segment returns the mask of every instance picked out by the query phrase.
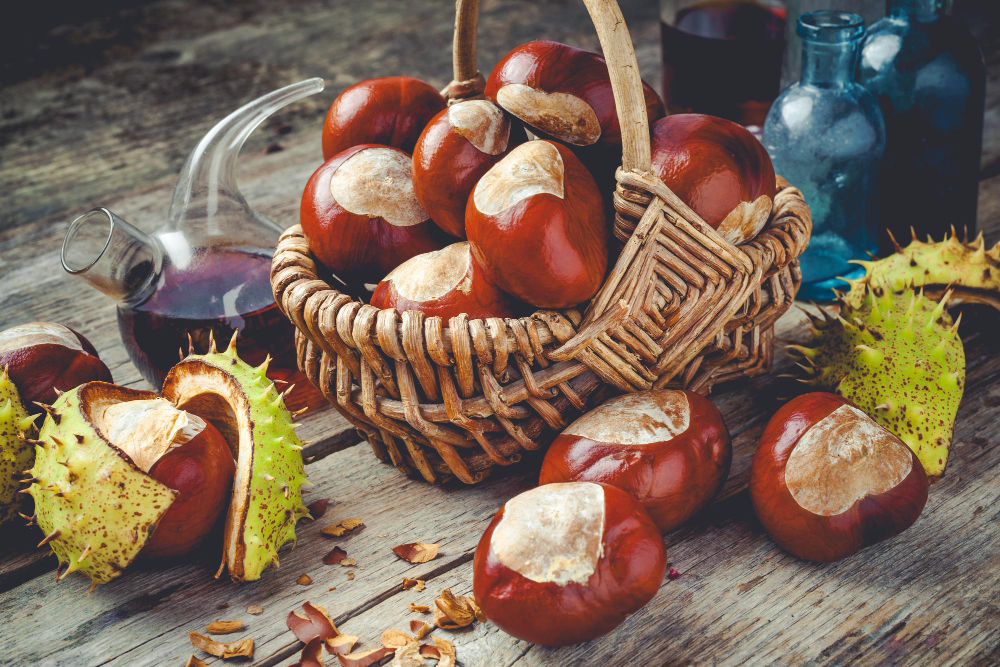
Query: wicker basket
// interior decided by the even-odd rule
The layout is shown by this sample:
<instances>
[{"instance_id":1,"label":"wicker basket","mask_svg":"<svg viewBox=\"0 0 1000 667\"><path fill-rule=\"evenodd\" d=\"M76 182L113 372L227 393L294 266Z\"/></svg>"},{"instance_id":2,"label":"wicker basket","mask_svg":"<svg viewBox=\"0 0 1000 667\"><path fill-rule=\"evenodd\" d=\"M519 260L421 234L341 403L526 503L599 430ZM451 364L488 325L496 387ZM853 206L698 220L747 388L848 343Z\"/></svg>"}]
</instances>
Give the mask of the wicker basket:
<instances>
[{"instance_id":1,"label":"wicker basket","mask_svg":"<svg viewBox=\"0 0 1000 667\"><path fill-rule=\"evenodd\" d=\"M417 472L432 483L454 476L469 484L482 480L493 466L518 462L522 451L542 448L579 413L611 393L677 385L707 394L716 382L767 372L772 358L774 321L790 306L802 278L795 258L806 248L811 228L810 212L799 191L780 179L771 219L756 239L736 247L727 242L650 172L650 141L637 63L621 12L615 0L585 0L607 59L623 136L623 162L617 173L614 234L625 245L606 282L585 310L539 311L526 318L470 320L462 314L447 322L413 311L379 310L339 291L320 278L300 226L291 227L281 238L273 261L272 284L277 304L295 325L299 367L371 445L376 455L407 473ZM484 82L476 67L475 46L478 0L458 0L454 50L455 80L443 93L452 100L481 96Z\"/></svg>"}]
</instances>

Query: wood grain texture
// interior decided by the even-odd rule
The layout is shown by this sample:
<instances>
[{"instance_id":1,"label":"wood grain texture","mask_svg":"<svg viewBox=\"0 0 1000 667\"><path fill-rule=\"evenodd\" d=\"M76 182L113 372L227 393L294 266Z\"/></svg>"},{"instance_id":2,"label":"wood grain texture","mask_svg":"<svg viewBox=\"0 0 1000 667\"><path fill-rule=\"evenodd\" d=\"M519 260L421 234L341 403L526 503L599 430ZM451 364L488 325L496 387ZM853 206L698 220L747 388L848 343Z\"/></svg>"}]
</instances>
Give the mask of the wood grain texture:
<instances>
[{"instance_id":1,"label":"wood grain texture","mask_svg":"<svg viewBox=\"0 0 1000 667\"><path fill-rule=\"evenodd\" d=\"M26 39L18 59L4 61L0 113L0 328L32 319L53 319L78 329L94 342L119 383L143 385L120 344L112 303L58 269L58 249L67 221L93 204L103 204L147 230L165 215L175 175L191 146L216 120L241 103L278 86L316 74L327 78L327 92L289 108L253 134L240 161L240 181L250 202L276 221L295 223L301 186L321 158L318 134L327 105L339 91L360 77L409 72L441 87L449 79L453 2L401 4L387 0L354 3L252 0L241 3L152 2L66 25ZM667 536L669 560L683 576L665 582L652 602L606 638L562 650L533 647L484 624L442 635L456 642L461 665L569 665L797 663L984 664L1000 662L1000 560L995 545L1000 538L1000 453L994 432L1000 399L1000 316L970 309L962 322L969 372L947 476L932 487L927 509L913 530L833 566L808 565L783 553L760 531L745 490L752 451L768 416L799 389L790 381L766 376L720 388L712 397L729 423L735 447L732 472L718 500L694 522ZM226 637L256 639L255 665L290 665L301 647L284 625L285 615L307 599L328 606L342 631L358 635L369 648L387 626L407 630L410 602L429 603L442 588L471 592L471 555L484 527L503 501L534 484L538 455L515 470L500 470L478 487L429 487L377 462L335 411L328 409L304 416L301 437L311 441L308 498L330 497L334 502L320 521L300 524L298 547L281 552L281 568L246 586L213 579L217 555L174 566L139 564L118 580L86 596L87 581L77 574L56 585L53 560L32 549L38 531L5 531L0 542L0 653L9 664L181 665L193 653L186 634L220 618L244 620L246 631ZM544 37L596 49L597 37L580 0L542 3L483 0L478 63L485 71L512 45ZM992 243L1000 234L1000 48L986 52L990 73L978 220ZM658 31L655 2L621 2L645 79L658 87ZM393 545L420 540L441 543L440 557L412 566L388 551ZM337 544L358 560L355 581L346 581L347 568L323 565L320 558ZM346 538L330 539L318 534L323 525L356 516L367 525ZM778 323L778 337L801 339L805 317L794 309ZM402 591L403 576L428 579L425 592ZM789 358L778 352L776 373L788 369ZM304 571L314 580L307 588L294 583ZM245 613L251 603L265 608L259 617Z\"/></svg>"}]
</instances>

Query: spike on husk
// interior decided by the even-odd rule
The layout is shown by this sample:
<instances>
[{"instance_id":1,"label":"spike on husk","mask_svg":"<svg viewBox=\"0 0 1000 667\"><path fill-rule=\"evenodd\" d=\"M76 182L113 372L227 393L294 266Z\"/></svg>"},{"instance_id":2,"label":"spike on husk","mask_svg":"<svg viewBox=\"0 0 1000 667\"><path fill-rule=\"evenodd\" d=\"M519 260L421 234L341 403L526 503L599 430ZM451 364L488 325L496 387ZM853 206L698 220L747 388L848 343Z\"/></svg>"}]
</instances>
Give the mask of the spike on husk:
<instances>
[{"instance_id":1,"label":"spike on husk","mask_svg":"<svg viewBox=\"0 0 1000 667\"><path fill-rule=\"evenodd\" d=\"M897 249L895 253L879 260L851 260L865 269L865 276L847 281L851 285L846 300L855 308L860 307L869 283L874 287L886 284L891 292L900 292L909 287L927 287L928 295L940 296L950 287L954 287L955 293L950 305L966 302L986 303L1000 310L1000 242L988 249L981 233L972 242L959 240L954 230L940 242L913 240L904 249L893 239Z\"/></svg>"},{"instance_id":2,"label":"spike on husk","mask_svg":"<svg viewBox=\"0 0 1000 667\"><path fill-rule=\"evenodd\" d=\"M24 471L32 466L34 459L34 424L36 415L30 415L5 368L0 368L0 525L5 524L20 512L23 499L19 492Z\"/></svg>"},{"instance_id":3,"label":"spike on husk","mask_svg":"<svg viewBox=\"0 0 1000 667\"><path fill-rule=\"evenodd\" d=\"M866 288L858 306L843 300L838 318L817 333L810 345L787 346L788 353L798 360L808 359L810 363L800 364L802 381L816 388L834 391L853 402L878 422L898 435L916 453L929 477L936 478L943 474L947 461L955 418L965 384L965 359L961 341L943 300L935 301L908 288L898 293L877 285Z\"/></svg>"},{"instance_id":4,"label":"spike on husk","mask_svg":"<svg viewBox=\"0 0 1000 667\"><path fill-rule=\"evenodd\" d=\"M306 481L300 441L295 432L292 416L285 404L283 396L265 376L267 361L259 367L249 366L236 355L235 335L225 351L212 351L204 355L191 354L170 371L164 383L163 395L177 406L211 421L233 447L237 462L232 500L226 520L222 562L217 577L227 568L232 579L238 581L257 580L268 566L278 566L277 550L295 539L295 524L309 513L301 500L301 487Z\"/></svg>"}]
</instances>

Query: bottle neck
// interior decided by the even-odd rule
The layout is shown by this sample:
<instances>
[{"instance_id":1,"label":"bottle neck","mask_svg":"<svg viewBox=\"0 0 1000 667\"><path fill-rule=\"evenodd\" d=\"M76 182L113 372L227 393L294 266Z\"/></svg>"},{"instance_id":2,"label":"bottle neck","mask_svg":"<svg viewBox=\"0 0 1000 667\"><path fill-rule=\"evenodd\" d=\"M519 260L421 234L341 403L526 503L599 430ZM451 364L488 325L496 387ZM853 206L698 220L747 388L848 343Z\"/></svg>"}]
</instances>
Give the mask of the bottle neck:
<instances>
[{"instance_id":1,"label":"bottle neck","mask_svg":"<svg viewBox=\"0 0 1000 667\"><path fill-rule=\"evenodd\" d=\"M807 84L822 87L837 87L846 85L853 81L857 54L857 41L838 44L830 44L803 42L801 82Z\"/></svg>"},{"instance_id":2,"label":"bottle neck","mask_svg":"<svg viewBox=\"0 0 1000 667\"><path fill-rule=\"evenodd\" d=\"M936 20L938 16L938 10L939 0L888 0L888 8L887 15L893 17L907 17L922 22L930 22Z\"/></svg>"},{"instance_id":3,"label":"bottle neck","mask_svg":"<svg viewBox=\"0 0 1000 667\"><path fill-rule=\"evenodd\" d=\"M163 251L158 242L105 208L94 208L72 222L63 241L61 260L66 271L83 279L92 286L124 306L134 306L148 298L155 289L163 263Z\"/></svg>"}]
</instances>

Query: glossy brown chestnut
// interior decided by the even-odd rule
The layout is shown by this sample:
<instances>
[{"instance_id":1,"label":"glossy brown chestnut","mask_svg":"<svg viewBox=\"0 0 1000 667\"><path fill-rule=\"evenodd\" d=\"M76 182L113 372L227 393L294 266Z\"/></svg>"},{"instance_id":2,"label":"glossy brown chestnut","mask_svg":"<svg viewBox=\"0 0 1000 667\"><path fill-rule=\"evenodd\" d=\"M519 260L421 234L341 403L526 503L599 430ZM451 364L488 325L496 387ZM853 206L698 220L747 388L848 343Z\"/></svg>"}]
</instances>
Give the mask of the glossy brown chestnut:
<instances>
[{"instance_id":1,"label":"glossy brown chestnut","mask_svg":"<svg viewBox=\"0 0 1000 667\"><path fill-rule=\"evenodd\" d=\"M845 558L860 549L901 533L916 521L927 500L928 483L920 460L902 441L843 398L834 394L818 392L801 395L781 407L766 425L753 460L749 488L755 512L769 535L784 549L797 556L818 562L830 562Z\"/></svg>"},{"instance_id":2,"label":"glossy brown chestnut","mask_svg":"<svg viewBox=\"0 0 1000 667\"><path fill-rule=\"evenodd\" d=\"M312 252L330 271L349 284L375 283L397 266L411 257L444 247L447 238L430 219L415 196L411 174L411 157L398 148L370 144L351 147L329 159L312 174L303 193L300 211L300 221Z\"/></svg>"},{"instance_id":3,"label":"glossy brown chestnut","mask_svg":"<svg viewBox=\"0 0 1000 667\"><path fill-rule=\"evenodd\" d=\"M6 367L12 382L17 388L26 407L30 412L37 413L43 410L35 403L52 404L57 397L57 391L68 391L88 381L112 382L111 372L97 355L97 351L84 336L63 325L47 322L31 322L14 326L0 332L0 368Z\"/></svg>"},{"instance_id":4,"label":"glossy brown chestnut","mask_svg":"<svg viewBox=\"0 0 1000 667\"><path fill-rule=\"evenodd\" d=\"M459 238L465 239L465 211L468 197L478 180L512 148L524 142L526 137L522 126L488 100L469 100L456 103L441 112L429 122L420 136L413 151L413 178L414 190L420 202L433 221L446 232Z\"/></svg>"},{"instance_id":5,"label":"glossy brown chestnut","mask_svg":"<svg viewBox=\"0 0 1000 667\"><path fill-rule=\"evenodd\" d=\"M541 467L539 483L578 481L599 482L615 486L631 493L643 504L662 532L666 532L679 526L701 509L717 494L728 475L732 452L730 437L721 413L708 399L689 391L662 389L628 394L611 399L573 422L554 441L548 450Z\"/></svg>"},{"instance_id":6,"label":"glossy brown chestnut","mask_svg":"<svg viewBox=\"0 0 1000 667\"><path fill-rule=\"evenodd\" d=\"M411 258L395 269L377 285L370 304L380 309L419 310L430 316L439 316L446 319L465 313L472 319L483 319L491 317L515 317L515 305L512 299L487 280L482 269L472 256L468 242L458 242L438 251L434 251Z\"/></svg>"},{"instance_id":7,"label":"glossy brown chestnut","mask_svg":"<svg viewBox=\"0 0 1000 667\"><path fill-rule=\"evenodd\" d=\"M500 509L478 543L474 558L474 595L486 617L510 635L535 643L558 646L586 642L609 632L647 603L660 587L666 568L666 552L659 530L640 503L628 493L608 485L586 482L547 484L514 496Z\"/></svg>"},{"instance_id":8,"label":"glossy brown chestnut","mask_svg":"<svg viewBox=\"0 0 1000 667\"><path fill-rule=\"evenodd\" d=\"M399 148L408 153L412 153L415 142L430 119L446 107L446 101L433 87L421 80L407 76L388 76L361 81L344 90L334 101L327 114L322 134L323 158L328 159L350 147L365 144L380 144Z\"/></svg>"},{"instance_id":9,"label":"glossy brown chestnut","mask_svg":"<svg viewBox=\"0 0 1000 667\"><path fill-rule=\"evenodd\" d=\"M127 400L112 404L101 413L101 426L110 442L128 455L137 466L155 479L179 493L142 549L143 557L157 557L184 555L195 549L213 529L228 506L235 472L235 463L231 449L219 431L204 419L176 408L168 401L147 392L133 392L140 400ZM93 385L99 392L102 385Z\"/></svg>"},{"instance_id":10,"label":"glossy brown chestnut","mask_svg":"<svg viewBox=\"0 0 1000 667\"><path fill-rule=\"evenodd\" d=\"M703 114L676 114L660 119L653 125L652 146L652 170L672 191L731 243L738 244L750 240L763 228L770 216L776 191L776 178L771 161L762 144L745 128L735 122Z\"/></svg>"},{"instance_id":11,"label":"glossy brown chestnut","mask_svg":"<svg viewBox=\"0 0 1000 667\"><path fill-rule=\"evenodd\" d=\"M569 149L558 143L545 140L533 140L514 148L479 180L469 198L466 211L466 229L474 256L484 269L488 278L503 290L530 304L543 308L562 308L585 302L597 292L605 275L608 259L608 232L603 218L602 201L592 176Z\"/></svg>"},{"instance_id":12,"label":"glossy brown chestnut","mask_svg":"<svg viewBox=\"0 0 1000 667\"><path fill-rule=\"evenodd\" d=\"M488 78L484 93L488 98L533 128L539 135L553 138L575 146L590 146L599 142L617 147L621 146L621 132L606 62L599 54L551 41L532 41L516 47L499 61ZM643 95L650 123L664 114L664 107L661 99L651 87L643 82Z\"/></svg>"}]
</instances>

